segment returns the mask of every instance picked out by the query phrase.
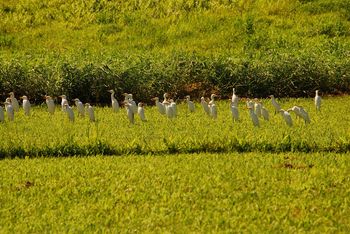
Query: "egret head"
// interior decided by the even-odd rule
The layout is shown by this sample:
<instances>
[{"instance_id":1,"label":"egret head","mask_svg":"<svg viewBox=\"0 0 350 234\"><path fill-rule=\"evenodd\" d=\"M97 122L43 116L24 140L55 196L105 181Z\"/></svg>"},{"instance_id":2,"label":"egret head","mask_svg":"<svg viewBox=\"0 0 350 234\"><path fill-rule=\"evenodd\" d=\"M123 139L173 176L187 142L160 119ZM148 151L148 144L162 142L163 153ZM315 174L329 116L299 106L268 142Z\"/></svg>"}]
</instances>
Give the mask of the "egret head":
<instances>
[{"instance_id":1,"label":"egret head","mask_svg":"<svg viewBox=\"0 0 350 234\"><path fill-rule=\"evenodd\" d=\"M157 97L152 98L151 100L155 101L159 101L159 98Z\"/></svg>"},{"instance_id":2,"label":"egret head","mask_svg":"<svg viewBox=\"0 0 350 234\"><path fill-rule=\"evenodd\" d=\"M114 90L112 89L110 90L106 91L113 94L114 94Z\"/></svg>"},{"instance_id":3,"label":"egret head","mask_svg":"<svg viewBox=\"0 0 350 234\"><path fill-rule=\"evenodd\" d=\"M144 105L144 103L140 102L138 103L138 107L143 107Z\"/></svg>"},{"instance_id":4,"label":"egret head","mask_svg":"<svg viewBox=\"0 0 350 234\"><path fill-rule=\"evenodd\" d=\"M189 101L190 99L190 95L188 95L184 98L187 98L185 99Z\"/></svg>"},{"instance_id":5,"label":"egret head","mask_svg":"<svg viewBox=\"0 0 350 234\"><path fill-rule=\"evenodd\" d=\"M10 98L6 98L6 101L5 102L11 103L11 99Z\"/></svg>"},{"instance_id":6,"label":"egret head","mask_svg":"<svg viewBox=\"0 0 350 234\"><path fill-rule=\"evenodd\" d=\"M211 98L212 100L216 97L218 96L215 94L211 94Z\"/></svg>"},{"instance_id":7,"label":"egret head","mask_svg":"<svg viewBox=\"0 0 350 234\"><path fill-rule=\"evenodd\" d=\"M24 96L19 97L24 100L28 100L27 96L23 95Z\"/></svg>"},{"instance_id":8,"label":"egret head","mask_svg":"<svg viewBox=\"0 0 350 234\"><path fill-rule=\"evenodd\" d=\"M60 95L59 97L63 99L66 99L66 95Z\"/></svg>"},{"instance_id":9,"label":"egret head","mask_svg":"<svg viewBox=\"0 0 350 234\"><path fill-rule=\"evenodd\" d=\"M9 92L11 93L7 93L12 97L14 97L14 92Z\"/></svg>"}]
</instances>

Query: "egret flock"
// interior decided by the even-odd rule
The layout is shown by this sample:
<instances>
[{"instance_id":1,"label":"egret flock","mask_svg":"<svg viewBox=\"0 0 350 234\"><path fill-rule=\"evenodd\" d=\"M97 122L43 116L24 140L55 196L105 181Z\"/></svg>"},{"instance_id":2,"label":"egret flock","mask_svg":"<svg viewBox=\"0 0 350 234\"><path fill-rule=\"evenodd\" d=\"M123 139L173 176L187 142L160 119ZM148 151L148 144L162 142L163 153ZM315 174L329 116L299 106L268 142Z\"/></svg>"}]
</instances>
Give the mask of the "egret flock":
<instances>
[{"instance_id":1,"label":"egret flock","mask_svg":"<svg viewBox=\"0 0 350 234\"><path fill-rule=\"evenodd\" d=\"M288 109L282 109L280 105L275 98L274 95L270 95L271 103L275 110L275 114L280 114L285 122L289 127L293 127L293 121L290 113L293 111L297 118L302 119L308 125L311 121L308 112L301 106L294 106ZM265 121L270 121L269 112L262 103L256 98L252 100L246 98L246 108L248 109L249 115L254 126L259 127L261 118ZM135 115L138 115L141 121L147 121L144 107L144 103L140 102L137 105L133 98L133 94L124 93L125 100L121 102L125 107L128 120L131 124L135 124ZM172 119L177 117L177 110L176 103L167 92L163 96L163 100L161 103L158 97L152 98L160 115L165 115L167 118ZM14 121L15 117L15 112L19 112L19 103L15 96L14 92L10 92L8 97L4 103L5 107L0 106L0 122L4 122L6 113L8 121ZM215 102L218 96L215 94L211 94L209 102L206 101L205 97L201 97L200 104L205 114L213 119L217 119L218 110ZM93 106L88 103L83 104L78 98L72 100L76 107L78 117L84 118L86 114L91 122L95 122L96 120ZM233 121L235 122L239 121L239 111L238 104L240 99L236 93L235 88L234 87L232 97L230 100L230 108ZM61 111L66 112L68 120L74 123L75 119L75 115L73 109L70 105L65 95L61 95ZM23 111L26 116L30 116L31 105L27 96L21 96ZM111 105L113 112L118 112L120 109L120 105L118 101L115 97L115 90L108 90L111 95ZM55 105L54 100L51 96L45 95L44 97L46 101L48 111L52 116L55 112ZM184 98L189 112L195 112L196 108L195 103L191 100L189 94ZM320 111L321 107L321 97L317 89L314 100L316 111Z\"/></svg>"}]
</instances>

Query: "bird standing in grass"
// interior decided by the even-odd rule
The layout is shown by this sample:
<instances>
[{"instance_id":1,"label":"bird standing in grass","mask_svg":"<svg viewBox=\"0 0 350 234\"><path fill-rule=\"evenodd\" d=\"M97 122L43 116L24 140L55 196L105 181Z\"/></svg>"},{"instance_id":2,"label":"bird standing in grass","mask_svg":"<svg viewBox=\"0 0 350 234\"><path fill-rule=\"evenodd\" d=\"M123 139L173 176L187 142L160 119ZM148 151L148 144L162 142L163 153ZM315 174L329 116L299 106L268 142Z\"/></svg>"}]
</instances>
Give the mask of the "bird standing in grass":
<instances>
[{"instance_id":1,"label":"bird standing in grass","mask_svg":"<svg viewBox=\"0 0 350 234\"><path fill-rule=\"evenodd\" d=\"M280 109L279 111L281 114L286 123L289 127L292 127L293 126L293 122L291 116L288 111L283 110L285 109Z\"/></svg>"},{"instance_id":2,"label":"bird standing in grass","mask_svg":"<svg viewBox=\"0 0 350 234\"><path fill-rule=\"evenodd\" d=\"M133 124L134 124L134 116L133 105L127 101L125 99L124 104L127 111L127 116L129 120L130 123Z\"/></svg>"},{"instance_id":3,"label":"bird standing in grass","mask_svg":"<svg viewBox=\"0 0 350 234\"><path fill-rule=\"evenodd\" d=\"M309 124L311 121L307 112L303 107L299 106L294 106L286 111L289 111L287 112L293 111L296 115L299 118L303 119L305 123L305 124Z\"/></svg>"},{"instance_id":4,"label":"bird standing in grass","mask_svg":"<svg viewBox=\"0 0 350 234\"><path fill-rule=\"evenodd\" d=\"M239 107L238 106L239 98L236 94L235 92L235 88L233 88L233 92L231 100L231 106Z\"/></svg>"},{"instance_id":5,"label":"bird standing in grass","mask_svg":"<svg viewBox=\"0 0 350 234\"><path fill-rule=\"evenodd\" d=\"M78 111L78 116L83 117L85 117L85 111L83 103L77 98L73 99L73 101L74 101Z\"/></svg>"},{"instance_id":6,"label":"bird standing in grass","mask_svg":"<svg viewBox=\"0 0 350 234\"><path fill-rule=\"evenodd\" d=\"M281 107L277 102L274 97L274 95L270 95L269 97L271 98L271 102L275 109L275 113L278 113L280 111Z\"/></svg>"},{"instance_id":7,"label":"bird standing in grass","mask_svg":"<svg viewBox=\"0 0 350 234\"><path fill-rule=\"evenodd\" d=\"M23 103L22 104L25 115L29 116L30 115L30 111L31 105L29 101L27 95L26 97L25 95L19 98L23 99Z\"/></svg>"},{"instance_id":8,"label":"bird standing in grass","mask_svg":"<svg viewBox=\"0 0 350 234\"><path fill-rule=\"evenodd\" d=\"M315 99L314 97L315 103L316 111L320 111L321 105L321 95L320 97L318 93L319 91L320 90L316 90L315 93Z\"/></svg>"},{"instance_id":9,"label":"bird standing in grass","mask_svg":"<svg viewBox=\"0 0 350 234\"><path fill-rule=\"evenodd\" d=\"M217 95L213 94L211 96L211 100L208 105L209 107L210 112L210 116L214 119L217 119L217 108L215 104L215 97L217 97Z\"/></svg>"},{"instance_id":10,"label":"bird standing in grass","mask_svg":"<svg viewBox=\"0 0 350 234\"><path fill-rule=\"evenodd\" d=\"M61 103L62 111L66 111L67 109L66 105L70 106L69 105L66 97L66 95L63 95L59 96L61 99Z\"/></svg>"},{"instance_id":11,"label":"bird standing in grass","mask_svg":"<svg viewBox=\"0 0 350 234\"><path fill-rule=\"evenodd\" d=\"M19 111L19 105L18 101L15 96L14 93L15 92L11 92L9 93L12 107L15 112Z\"/></svg>"},{"instance_id":12,"label":"bird standing in grass","mask_svg":"<svg viewBox=\"0 0 350 234\"><path fill-rule=\"evenodd\" d=\"M112 109L114 112L118 112L120 108L119 104L117 100L114 96L115 92L114 90L108 90L109 93L111 93L111 99Z\"/></svg>"},{"instance_id":13,"label":"bird standing in grass","mask_svg":"<svg viewBox=\"0 0 350 234\"><path fill-rule=\"evenodd\" d=\"M4 120L5 120L3 107L0 106L0 122L4 122Z\"/></svg>"},{"instance_id":14,"label":"bird standing in grass","mask_svg":"<svg viewBox=\"0 0 350 234\"><path fill-rule=\"evenodd\" d=\"M44 98L45 96L47 106L48 108L48 112L53 115L55 111L55 105L54 101L51 96L49 96L45 95Z\"/></svg>"},{"instance_id":15,"label":"bird standing in grass","mask_svg":"<svg viewBox=\"0 0 350 234\"><path fill-rule=\"evenodd\" d=\"M144 108L144 104L141 102L139 102L138 105L138 114L140 118L142 121L146 121L145 113Z\"/></svg>"},{"instance_id":16,"label":"bird standing in grass","mask_svg":"<svg viewBox=\"0 0 350 234\"><path fill-rule=\"evenodd\" d=\"M269 121L269 113L267 109L262 105L261 110L261 114L264 120Z\"/></svg>"},{"instance_id":17,"label":"bird standing in grass","mask_svg":"<svg viewBox=\"0 0 350 234\"><path fill-rule=\"evenodd\" d=\"M233 103L231 99L231 104L230 108L232 116L234 122L237 122L239 119L239 112L238 108L234 102Z\"/></svg>"},{"instance_id":18,"label":"bird standing in grass","mask_svg":"<svg viewBox=\"0 0 350 234\"><path fill-rule=\"evenodd\" d=\"M254 126L256 127L260 127L260 124L259 119L254 111L253 107L249 107L251 106L247 107L249 111L249 114L253 123Z\"/></svg>"},{"instance_id":19,"label":"bird standing in grass","mask_svg":"<svg viewBox=\"0 0 350 234\"><path fill-rule=\"evenodd\" d=\"M201 106L202 106L204 111L209 115L210 115L210 110L207 102L206 102L204 97L201 97Z\"/></svg>"},{"instance_id":20,"label":"bird standing in grass","mask_svg":"<svg viewBox=\"0 0 350 234\"><path fill-rule=\"evenodd\" d=\"M67 104L64 104L65 111L67 114L69 121L74 122L75 120L74 112L73 111L71 107L66 103Z\"/></svg>"},{"instance_id":21,"label":"bird standing in grass","mask_svg":"<svg viewBox=\"0 0 350 234\"><path fill-rule=\"evenodd\" d=\"M256 97L254 100L254 107L256 115L260 118L262 115L262 105Z\"/></svg>"},{"instance_id":22,"label":"bird standing in grass","mask_svg":"<svg viewBox=\"0 0 350 234\"><path fill-rule=\"evenodd\" d=\"M195 107L194 103L190 100L190 96L188 94L186 97L186 100L189 112L194 112L195 111Z\"/></svg>"},{"instance_id":23,"label":"bird standing in grass","mask_svg":"<svg viewBox=\"0 0 350 234\"><path fill-rule=\"evenodd\" d=\"M9 98L8 97L4 103L5 105L5 109L7 113L8 120L10 121L14 121L14 111L13 107L11 103L11 99Z\"/></svg>"},{"instance_id":24,"label":"bird standing in grass","mask_svg":"<svg viewBox=\"0 0 350 234\"><path fill-rule=\"evenodd\" d=\"M167 102L163 102L165 106L166 116L170 119L175 118L175 111L173 107L169 101L165 101Z\"/></svg>"},{"instance_id":25,"label":"bird standing in grass","mask_svg":"<svg viewBox=\"0 0 350 234\"><path fill-rule=\"evenodd\" d=\"M154 100L160 114L164 115L166 114L165 111L165 105L163 103L159 102L159 98L158 97L155 97L151 99Z\"/></svg>"},{"instance_id":26,"label":"bird standing in grass","mask_svg":"<svg viewBox=\"0 0 350 234\"><path fill-rule=\"evenodd\" d=\"M86 110L88 114L90 122L95 122L95 118L94 109L89 103L85 103Z\"/></svg>"}]
</instances>

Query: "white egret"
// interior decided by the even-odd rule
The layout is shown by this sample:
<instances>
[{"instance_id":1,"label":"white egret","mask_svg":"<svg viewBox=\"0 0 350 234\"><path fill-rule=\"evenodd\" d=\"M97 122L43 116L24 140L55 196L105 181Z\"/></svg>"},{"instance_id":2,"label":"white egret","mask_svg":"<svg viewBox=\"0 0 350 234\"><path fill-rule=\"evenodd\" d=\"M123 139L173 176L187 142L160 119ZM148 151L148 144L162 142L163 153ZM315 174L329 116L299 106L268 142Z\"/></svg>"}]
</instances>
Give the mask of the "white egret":
<instances>
[{"instance_id":1,"label":"white egret","mask_svg":"<svg viewBox=\"0 0 350 234\"><path fill-rule=\"evenodd\" d=\"M289 127L292 127L293 126L293 122L291 116L288 111L283 110L285 109L280 109L279 111L281 114L286 123Z\"/></svg>"},{"instance_id":2,"label":"white egret","mask_svg":"<svg viewBox=\"0 0 350 234\"><path fill-rule=\"evenodd\" d=\"M114 96L115 92L114 90L108 90L109 93L111 93L111 99L112 109L114 112L118 112L120 108L118 101Z\"/></svg>"},{"instance_id":3,"label":"white egret","mask_svg":"<svg viewBox=\"0 0 350 234\"><path fill-rule=\"evenodd\" d=\"M78 111L78 116L83 117L85 117L85 111L83 103L77 98L73 99L73 101L74 101Z\"/></svg>"},{"instance_id":4,"label":"white egret","mask_svg":"<svg viewBox=\"0 0 350 234\"><path fill-rule=\"evenodd\" d=\"M252 108L254 112L254 102L249 99L247 99L246 104L248 108Z\"/></svg>"},{"instance_id":5,"label":"white egret","mask_svg":"<svg viewBox=\"0 0 350 234\"><path fill-rule=\"evenodd\" d=\"M4 122L5 117L4 116L4 111L2 107L0 105L0 122Z\"/></svg>"},{"instance_id":6,"label":"white egret","mask_svg":"<svg viewBox=\"0 0 350 234\"><path fill-rule=\"evenodd\" d=\"M4 103L5 105L5 109L7 113L8 120L10 121L14 121L14 111L13 107L11 103L11 99L9 98L8 97Z\"/></svg>"},{"instance_id":7,"label":"white egret","mask_svg":"<svg viewBox=\"0 0 350 234\"><path fill-rule=\"evenodd\" d=\"M138 110L138 105L137 107L136 103L133 99L133 95L131 94L129 94L129 101L132 105L133 110L134 114L136 114Z\"/></svg>"},{"instance_id":8,"label":"white egret","mask_svg":"<svg viewBox=\"0 0 350 234\"><path fill-rule=\"evenodd\" d=\"M238 107L232 102L231 101L231 106L230 106L232 117L234 122L237 122L239 119L239 114Z\"/></svg>"},{"instance_id":9,"label":"white egret","mask_svg":"<svg viewBox=\"0 0 350 234\"><path fill-rule=\"evenodd\" d=\"M74 122L75 120L74 112L73 111L71 107L66 103L67 104L64 104L65 111L67 114L69 121Z\"/></svg>"},{"instance_id":10,"label":"white egret","mask_svg":"<svg viewBox=\"0 0 350 234\"><path fill-rule=\"evenodd\" d=\"M210 116L214 119L217 119L217 108L215 104L215 97L217 97L217 95L213 94L211 96L211 100L208 105L209 107L210 112Z\"/></svg>"},{"instance_id":11,"label":"white egret","mask_svg":"<svg viewBox=\"0 0 350 234\"><path fill-rule=\"evenodd\" d=\"M190 96L188 94L186 97L186 100L189 112L194 112L195 111L195 107L194 103L190 100Z\"/></svg>"},{"instance_id":12,"label":"white egret","mask_svg":"<svg viewBox=\"0 0 350 234\"><path fill-rule=\"evenodd\" d=\"M300 106L294 106L291 108L287 109L288 112L293 111L295 114L297 118L303 118L303 115L302 117Z\"/></svg>"},{"instance_id":13,"label":"white egret","mask_svg":"<svg viewBox=\"0 0 350 234\"><path fill-rule=\"evenodd\" d=\"M142 121L146 121L144 106L145 105L141 102L139 102L138 105L138 114L139 116Z\"/></svg>"},{"instance_id":14,"label":"white egret","mask_svg":"<svg viewBox=\"0 0 350 234\"><path fill-rule=\"evenodd\" d=\"M86 110L88 114L90 122L95 122L95 118L94 109L89 103L85 103Z\"/></svg>"},{"instance_id":15,"label":"white egret","mask_svg":"<svg viewBox=\"0 0 350 234\"><path fill-rule=\"evenodd\" d=\"M15 96L14 93L15 92L10 92L9 95L10 95L11 103L12 107L15 112L19 111L19 105L18 101Z\"/></svg>"},{"instance_id":16,"label":"white egret","mask_svg":"<svg viewBox=\"0 0 350 234\"><path fill-rule=\"evenodd\" d=\"M321 105L321 95L320 97L318 93L319 91L320 90L316 90L315 93L315 99L314 97L315 103L316 111L320 111Z\"/></svg>"},{"instance_id":17,"label":"white egret","mask_svg":"<svg viewBox=\"0 0 350 234\"><path fill-rule=\"evenodd\" d=\"M174 117L178 116L177 115L177 109L176 102L172 99L168 100L170 101L170 107L173 109Z\"/></svg>"},{"instance_id":18,"label":"white egret","mask_svg":"<svg viewBox=\"0 0 350 234\"><path fill-rule=\"evenodd\" d=\"M305 122L305 124L309 124L311 121L309 116L307 112L303 107L299 106L294 106L286 111L290 112L288 111L293 111L296 115L298 117L304 120Z\"/></svg>"},{"instance_id":19,"label":"white egret","mask_svg":"<svg viewBox=\"0 0 350 234\"><path fill-rule=\"evenodd\" d=\"M249 114L253 123L254 126L256 127L260 127L260 124L259 119L254 111L253 107L247 107L249 111Z\"/></svg>"},{"instance_id":20,"label":"white egret","mask_svg":"<svg viewBox=\"0 0 350 234\"><path fill-rule=\"evenodd\" d=\"M66 95L60 95L62 96L58 96L62 99L61 102L62 111L66 111L67 110L66 105L70 106L69 105L66 97Z\"/></svg>"},{"instance_id":21,"label":"white egret","mask_svg":"<svg viewBox=\"0 0 350 234\"><path fill-rule=\"evenodd\" d=\"M132 94L124 93L125 99L125 101L129 103L131 106L131 108L134 114L138 113L137 112L137 108L138 108L135 101L134 102Z\"/></svg>"},{"instance_id":22,"label":"white egret","mask_svg":"<svg viewBox=\"0 0 350 234\"><path fill-rule=\"evenodd\" d=\"M269 97L271 98L271 102L275 109L275 113L280 112L278 111L282 108L281 107L277 102L274 97L274 95L270 95Z\"/></svg>"},{"instance_id":23,"label":"white egret","mask_svg":"<svg viewBox=\"0 0 350 234\"><path fill-rule=\"evenodd\" d=\"M206 102L204 97L201 97L201 106L202 106L204 111L209 115L210 115L210 110L207 102Z\"/></svg>"},{"instance_id":24,"label":"white egret","mask_svg":"<svg viewBox=\"0 0 350 234\"><path fill-rule=\"evenodd\" d=\"M127 116L131 124L134 124L134 115L133 108L132 104L127 101L124 101L124 104L127 111Z\"/></svg>"},{"instance_id":25,"label":"white egret","mask_svg":"<svg viewBox=\"0 0 350 234\"><path fill-rule=\"evenodd\" d=\"M254 106L255 112L258 117L261 117L262 115L262 105L258 100L256 97L254 100L255 101Z\"/></svg>"},{"instance_id":26,"label":"white egret","mask_svg":"<svg viewBox=\"0 0 350 234\"><path fill-rule=\"evenodd\" d=\"M308 112L302 107L300 107L300 113L301 113L303 120L304 118L305 124L307 124L311 123L311 122Z\"/></svg>"},{"instance_id":27,"label":"white egret","mask_svg":"<svg viewBox=\"0 0 350 234\"><path fill-rule=\"evenodd\" d=\"M261 108L261 114L264 119L264 120L269 121L269 113L267 109L263 106Z\"/></svg>"},{"instance_id":28,"label":"white egret","mask_svg":"<svg viewBox=\"0 0 350 234\"><path fill-rule=\"evenodd\" d=\"M51 114L54 114L55 110L55 104L53 98L50 96L45 95L46 103L48 108L48 112Z\"/></svg>"},{"instance_id":29,"label":"white egret","mask_svg":"<svg viewBox=\"0 0 350 234\"><path fill-rule=\"evenodd\" d=\"M239 107L238 106L239 98L235 93L235 88L233 88L233 92L231 100L231 106Z\"/></svg>"},{"instance_id":30,"label":"white egret","mask_svg":"<svg viewBox=\"0 0 350 234\"><path fill-rule=\"evenodd\" d=\"M159 102L159 98L158 97L155 97L151 99L154 100L160 114L162 114L162 115L166 114L165 107L165 105L163 103Z\"/></svg>"},{"instance_id":31,"label":"white egret","mask_svg":"<svg viewBox=\"0 0 350 234\"><path fill-rule=\"evenodd\" d=\"M163 100L163 102L165 106L166 116L170 119L174 118L175 116L174 108L172 107L170 102L168 101L164 102Z\"/></svg>"},{"instance_id":32,"label":"white egret","mask_svg":"<svg viewBox=\"0 0 350 234\"><path fill-rule=\"evenodd\" d=\"M23 103L22 103L25 115L29 116L30 115L30 111L31 105L29 101L27 95L26 97L25 95L19 98L23 99Z\"/></svg>"},{"instance_id":33,"label":"white egret","mask_svg":"<svg viewBox=\"0 0 350 234\"><path fill-rule=\"evenodd\" d=\"M166 104L164 103L168 102L168 95L169 97L168 93L164 93L163 96L163 102L161 103Z\"/></svg>"}]
</instances>

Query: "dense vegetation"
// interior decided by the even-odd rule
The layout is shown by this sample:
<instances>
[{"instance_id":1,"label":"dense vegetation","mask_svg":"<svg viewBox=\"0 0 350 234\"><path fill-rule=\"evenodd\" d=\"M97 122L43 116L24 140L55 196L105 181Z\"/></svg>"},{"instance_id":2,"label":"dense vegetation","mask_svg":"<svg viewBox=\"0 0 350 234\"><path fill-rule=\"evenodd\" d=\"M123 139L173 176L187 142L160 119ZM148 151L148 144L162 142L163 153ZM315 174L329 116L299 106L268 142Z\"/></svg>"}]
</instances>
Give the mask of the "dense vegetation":
<instances>
[{"instance_id":1,"label":"dense vegetation","mask_svg":"<svg viewBox=\"0 0 350 234\"><path fill-rule=\"evenodd\" d=\"M252 153L244 154L201 154L146 156L66 158L40 158L28 160L0 160L0 229L2 233L40 233L53 232L58 233L79 232L151 232L162 233L166 232L183 233L231 232L264 233L348 233L350 229L349 202L349 159L347 155L327 153L321 154L288 153L280 154Z\"/></svg>"},{"instance_id":2,"label":"dense vegetation","mask_svg":"<svg viewBox=\"0 0 350 234\"><path fill-rule=\"evenodd\" d=\"M43 94L58 95L64 93L72 98L79 96L84 101L104 103L108 100L107 88L115 88L120 96L122 92L131 92L139 100L162 94L165 90L179 95L190 94L197 97L212 92L219 92L224 96L230 92L232 86L236 86L239 93L243 96L265 96L272 93L278 96L310 96L316 88L326 93L336 94L349 91L350 85L350 28L350 2L341 0L299 0L276 1L266 0L232 1L218 0L146 1L130 0L117 2L104 0L75 1L45 0L23 0L17 1L5 0L0 3L0 81L1 99L10 91L14 90L21 94L26 94L34 101L38 102Z\"/></svg>"}]
</instances>

